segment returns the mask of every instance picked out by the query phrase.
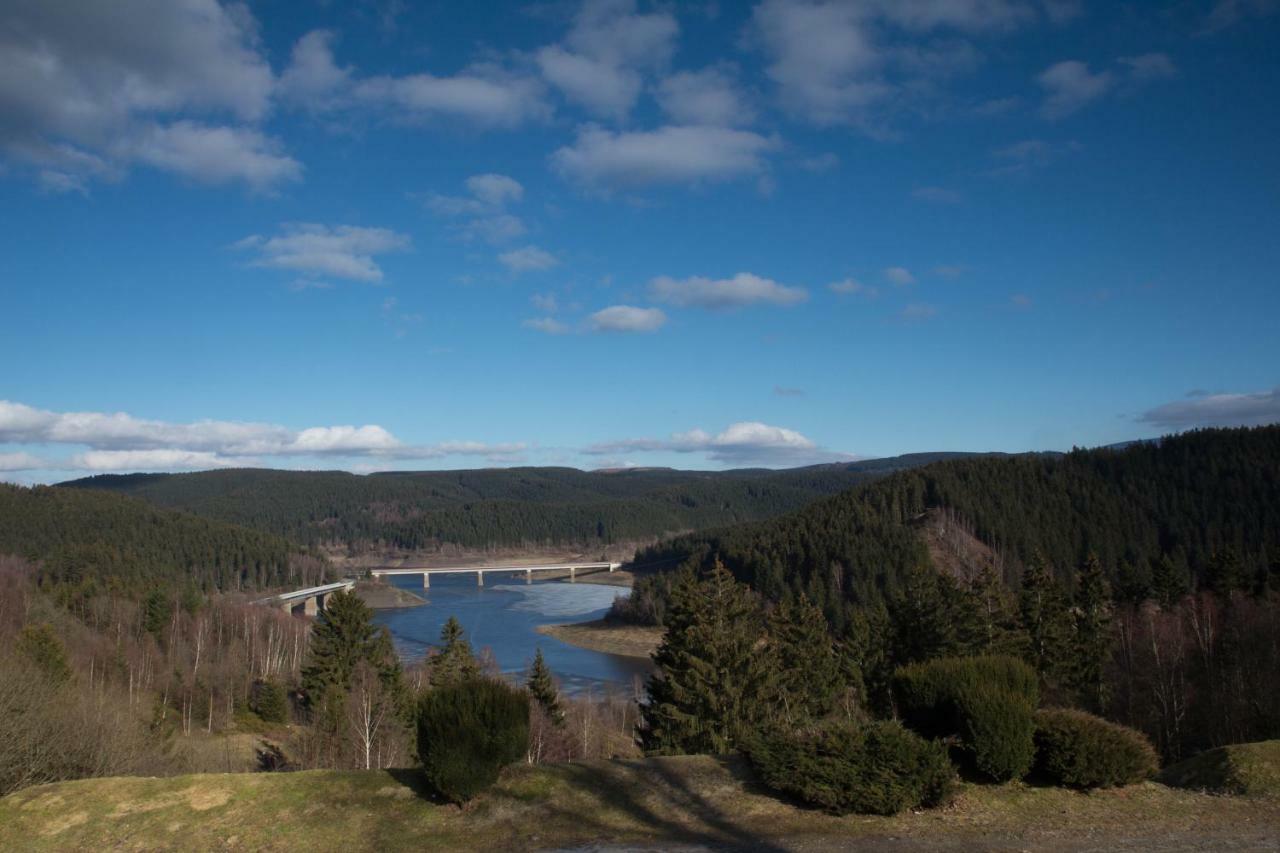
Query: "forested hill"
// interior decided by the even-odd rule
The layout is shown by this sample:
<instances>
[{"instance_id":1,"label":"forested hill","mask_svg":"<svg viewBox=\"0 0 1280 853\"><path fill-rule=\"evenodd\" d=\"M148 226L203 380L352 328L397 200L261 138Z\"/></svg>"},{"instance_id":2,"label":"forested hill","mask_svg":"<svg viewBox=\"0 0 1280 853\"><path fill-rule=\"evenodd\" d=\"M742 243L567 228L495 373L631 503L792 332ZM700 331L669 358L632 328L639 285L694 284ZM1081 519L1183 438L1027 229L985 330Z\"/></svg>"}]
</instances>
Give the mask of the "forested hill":
<instances>
[{"instance_id":1,"label":"forested hill","mask_svg":"<svg viewBox=\"0 0 1280 853\"><path fill-rule=\"evenodd\" d=\"M241 469L179 474L102 475L61 484L77 488L122 492L161 506L271 532L305 544L339 543L353 548L377 543L410 550L429 549L445 543L469 547L557 544L591 545L650 539L663 534L768 518L899 470L969 454L930 453L777 471L759 469L707 472L649 469L590 472L567 468L523 468L369 474Z\"/></svg>"},{"instance_id":2,"label":"forested hill","mask_svg":"<svg viewBox=\"0 0 1280 853\"><path fill-rule=\"evenodd\" d=\"M1116 449L1077 450L1065 455L1028 455L948 460L911 470L818 502L798 512L764 522L683 536L640 552L637 565L707 564L718 554L735 573L772 599L802 590L822 605L836 623L852 605L869 603L896 589L909 569L931 561L916 523L930 509L947 509L970 525L976 536L1006 557L1006 580L1017 582L1017 567L1041 553L1064 581L1090 552L1098 555L1117 595L1140 601L1152 592L1152 584L1253 586L1275 582L1280 565L1280 427L1204 430ZM645 579L633 596L640 607L652 596L662 599L662 579Z\"/></svg>"},{"instance_id":3,"label":"forested hill","mask_svg":"<svg viewBox=\"0 0 1280 853\"><path fill-rule=\"evenodd\" d=\"M26 558L39 566L39 583L85 599L105 590L134 595L162 586L202 591L252 589L318 581L326 571L325 564L278 536L157 507L138 499L122 495L65 488L40 487L28 488L0 484L0 555L11 554Z\"/></svg>"}]
</instances>

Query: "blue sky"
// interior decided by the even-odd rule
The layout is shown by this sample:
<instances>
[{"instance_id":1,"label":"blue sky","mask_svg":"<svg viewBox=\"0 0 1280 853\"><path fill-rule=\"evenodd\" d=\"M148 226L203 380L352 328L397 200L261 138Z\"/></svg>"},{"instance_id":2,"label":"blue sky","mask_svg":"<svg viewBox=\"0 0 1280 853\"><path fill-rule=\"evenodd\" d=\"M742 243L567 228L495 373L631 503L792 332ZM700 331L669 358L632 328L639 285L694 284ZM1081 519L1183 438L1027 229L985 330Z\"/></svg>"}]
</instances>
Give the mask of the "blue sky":
<instances>
[{"instance_id":1,"label":"blue sky","mask_svg":"<svg viewBox=\"0 0 1280 853\"><path fill-rule=\"evenodd\" d=\"M1029 0L701 3L592 2L511 4L160 1L114 5L19 0L0 14L0 478L32 483L106 471L185 470L234 465L374 470L528 464L709 467L780 466L926 450L1036 450L1102 444L1210 424L1280 421L1280 59L1280 4L1267 0L1138 4Z\"/></svg>"}]
</instances>

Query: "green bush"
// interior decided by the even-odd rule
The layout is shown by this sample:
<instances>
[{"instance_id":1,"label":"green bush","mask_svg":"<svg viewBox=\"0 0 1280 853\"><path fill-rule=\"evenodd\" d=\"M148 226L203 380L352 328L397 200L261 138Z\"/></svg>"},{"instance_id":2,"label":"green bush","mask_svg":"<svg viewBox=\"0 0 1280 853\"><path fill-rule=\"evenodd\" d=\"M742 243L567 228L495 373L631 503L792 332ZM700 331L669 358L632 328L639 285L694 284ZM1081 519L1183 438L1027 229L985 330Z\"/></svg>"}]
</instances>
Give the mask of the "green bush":
<instances>
[{"instance_id":1,"label":"green bush","mask_svg":"<svg viewBox=\"0 0 1280 853\"><path fill-rule=\"evenodd\" d=\"M948 799L953 790L954 772L942 743L927 741L892 720L861 724L840 720L801 731L775 731L754 737L744 746L752 764L766 786L837 815L852 813L892 815L910 807L936 805Z\"/></svg>"},{"instance_id":2,"label":"green bush","mask_svg":"<svg viewBox=\"0 0 1280 853\"><path fill-rule=\"evenodd\" d=\"M1021 778L1029 772L1035 760L1035 721L1033 708L1025 698L994 685L967 687L958 700L959 734L964 749L972 760L974 769L998 783Z\"/></svg>"},{"instance_id":3,"label":"green bush","mask_svg":"<svg viewBox=\"0 0 1280 853\"><path fill-rule=\"evenodd\" d=\"M960 696L977 688L997 688L1022 699L1031 709L1037 706L1039 699L1038 679L1034 669L1019 659L1009 656L984 656L936 659L899 668L894 675L892 689L898 713L907 726L927 737L945 737L959 734L962 722L958 714Z\"/></svg>"},{"instance_id":4,"label":"green bush","mask_svg":"<svg viewBox=\"0 0 1280 853\"><path fill-rule=\"evenodd\" d=\"M1158 768L1157 755L1149 740L1140 732L1102 719L1082 711L1062 709L1044 709L1035 714L1035 735L1038 768L1051 779L1062 785L1081 788L1113 787L1140 782L1152 776Z\"/></svg>"},{"instance_id":5,"label":"green bush","mask_svg":"<svg viewBox=\"0 0 1280 853\"><path fill-rule=\"evenodd\" d=\"M418 752L427 781L441 796L458 804L467 801L493 784L504 766L524 758L528 750L529 730L529 700L525 692L498 680L475 678L426 691L419 701L417 720Z\"/></svg>"},{"instance_id":6,"label":"green bush","mask_svg":"<svg viewBox=\"0 0 1280 853\"><path fill-rule=\"evenodd\" d=\"M270 679L256 683L254 693L253 710L264 721L270 723L287 723L289 719L289 709L287 693L284 687L278 682Z\"/></svg>"}]
</instances>

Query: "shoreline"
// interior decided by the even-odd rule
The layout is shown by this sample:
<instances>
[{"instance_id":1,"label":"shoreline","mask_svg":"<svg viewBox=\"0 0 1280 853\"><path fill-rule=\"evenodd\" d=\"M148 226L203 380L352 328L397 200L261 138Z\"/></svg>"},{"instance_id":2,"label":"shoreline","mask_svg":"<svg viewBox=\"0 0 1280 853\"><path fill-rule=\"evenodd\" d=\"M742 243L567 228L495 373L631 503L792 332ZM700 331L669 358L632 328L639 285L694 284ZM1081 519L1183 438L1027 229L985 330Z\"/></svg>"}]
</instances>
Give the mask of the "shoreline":
<instances>
[{"instance_id":1,"label":"shoreline","mask_svg":"<svg viewBox=\"0 0 1280 853\"><path fill-rule=\"evenodd\" d=\"M603 653L634 658L649 659L661 641L664 630L658 627L632 625L608 622L604 618L585 622L538 625L535 630L540 634L551 637L573 646Z\"/></svg>"}]
</instances>

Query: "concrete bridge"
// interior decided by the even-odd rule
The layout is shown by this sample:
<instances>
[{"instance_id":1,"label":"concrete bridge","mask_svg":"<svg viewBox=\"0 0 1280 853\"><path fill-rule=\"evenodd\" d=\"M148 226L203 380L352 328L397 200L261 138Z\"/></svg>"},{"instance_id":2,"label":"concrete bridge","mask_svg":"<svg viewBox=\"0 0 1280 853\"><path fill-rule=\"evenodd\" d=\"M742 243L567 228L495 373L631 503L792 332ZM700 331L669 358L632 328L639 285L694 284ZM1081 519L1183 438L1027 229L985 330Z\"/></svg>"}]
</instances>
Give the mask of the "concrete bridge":
<instances>
[{"instance_id":1,"label":"concrete bridge","mask_svg":"<svg viewBox=\"0 0 1280 853\"><path fill-rule=\"evenodd\" d=\"M375 578L386 576L411 575L422 575L423 588L430 588L430 575L476 573L478 585L483 586L485 573L495 573L524 574L526 582L531 582L534 572L568 572L572 582L579 571L592 572L607 571L611 573L623 564L614 562L595 562L593 563L566 563L512 566L490 565L484 566L430 567L406 568L373 568L369 570L371 576Z\"/></svg>"},{"instance_id":2,"label":"concrete bridge","mask_svg":"<svg viewBox=\"0 0 1280 853\"><path fill-rule=\"evenodd\" d=\"M344 580L339 582L278 594L261 599L255 603L271 606L279 606L287 613L300 613L313 616L324 609L329 596L339 591L352 589L356 582L352 580Z\"/></svg>"}]
</instances>

